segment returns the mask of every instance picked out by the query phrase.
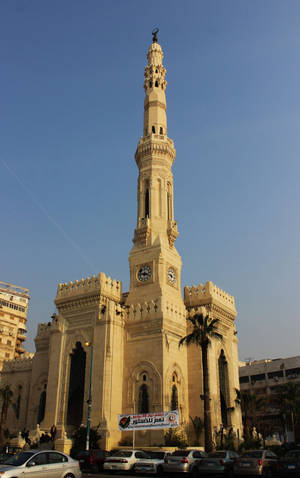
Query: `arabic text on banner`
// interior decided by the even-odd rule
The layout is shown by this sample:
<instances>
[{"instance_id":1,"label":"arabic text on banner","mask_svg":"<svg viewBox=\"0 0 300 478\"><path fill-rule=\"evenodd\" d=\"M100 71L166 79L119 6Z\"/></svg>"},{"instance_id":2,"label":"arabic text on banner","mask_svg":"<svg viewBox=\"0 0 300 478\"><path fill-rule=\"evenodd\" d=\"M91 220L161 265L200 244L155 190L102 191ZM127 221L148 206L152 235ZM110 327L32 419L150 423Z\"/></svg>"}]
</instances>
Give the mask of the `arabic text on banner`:
<instances>
[{"instance_id":1,"label":"arabic text on banner","mask_svg":"<svg viewBox=\"0 0 300 478\"><path fill-rule=\"evenodd\" d=\"M179 426L179 413L177 409L173 411L163 412L157 412L141 414L127 415L118 415L118 424L119 430L133 430L156 429L171 428Z\"/></svg>"}]
</instances>

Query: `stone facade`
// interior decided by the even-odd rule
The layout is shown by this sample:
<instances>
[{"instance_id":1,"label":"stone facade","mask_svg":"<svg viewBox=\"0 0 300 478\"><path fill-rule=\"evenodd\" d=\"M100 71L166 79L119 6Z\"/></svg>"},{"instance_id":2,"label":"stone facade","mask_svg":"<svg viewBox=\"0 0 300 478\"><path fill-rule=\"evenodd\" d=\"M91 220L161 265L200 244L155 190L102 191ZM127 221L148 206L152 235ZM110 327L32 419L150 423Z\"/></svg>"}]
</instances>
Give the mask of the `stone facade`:
<instances>
[{"instance_id":1,"label":"stone facade","mask_svg":"<svg viewBox=\"0 0 300 478\"><path fill-rule=\"evenodd\" d=\"M55 423L60 437L70 436L75 427L86 423L91 363L92 392L91 425L100 427L103 447L108 449L117 445L121 441L132 436L118 430L117 414L169 410L175 406L179 409L181 424L192 443L194 438L190 417L203 416L201 364L201 352L195 348L178 347L179 339L188 333L186 316L200 311L220 320L219 331L224 337L224 341L213 341L209 351L210 381L212 396L212 421L216 431L221 425L241 431L241 414L235 403L235 388L239 388L237 340L234 323L236 312L234 298L211 283L184 288L184 299L181 293L181 258L174 245L178 234L173 205L174 197L172 167L176 154L173 142L167 135L166 96L166 71L162 64L163 54L161 47L154 39L148 51L144 85L145 92L143 137L139 141L135 156L139 172L137 198L137 223L129 256L130 278L129 292L122 293L122 283L101 273L93 277L58 285L55 301L58 313L53 315L51 323L39 325L36 341L36 353L26 368L25 361L7 362L2 374L2 383L16 383L27 376L28 389L21 399L25 417L18 421L10 415L9 427L16 430L24 426L34 429L39 418L41 428L48 429ZM143 446L163 443L163 430L137 432L136 445Z\"/></svg>"}]
</instances>

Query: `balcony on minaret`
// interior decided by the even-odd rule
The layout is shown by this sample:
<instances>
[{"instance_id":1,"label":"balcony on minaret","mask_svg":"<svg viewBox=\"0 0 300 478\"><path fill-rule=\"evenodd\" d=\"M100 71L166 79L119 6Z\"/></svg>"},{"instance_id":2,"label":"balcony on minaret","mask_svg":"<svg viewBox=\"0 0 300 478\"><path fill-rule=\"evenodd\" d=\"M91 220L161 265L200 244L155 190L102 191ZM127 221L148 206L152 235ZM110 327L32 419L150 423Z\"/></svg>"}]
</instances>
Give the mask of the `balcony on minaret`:
<instances>
[{"instance_id":1,"label":"balcony on minaret","mask_svg":"<svg viewBox=\"0 0 300 478\"><path fill-rule=\"evenodd\" d=\"M151 230L149 217L140 217L138 221L138 227L135 229L133 242L134 244L138 244L142 246L146 246L149 242Z\"/></svg>"},{"instance_id":2,"label":"balcony on minaret","mask_svg":"<svg viewBox=\"0 0 300 478\"><path fill-rule=\"evenodd\" d=\"M170 246L173 247L176 240L179 234L178 232L177 225L177 221L173 220L172 220L168 222L168 230L167 232Z\"/></svg>"}]
</instances>

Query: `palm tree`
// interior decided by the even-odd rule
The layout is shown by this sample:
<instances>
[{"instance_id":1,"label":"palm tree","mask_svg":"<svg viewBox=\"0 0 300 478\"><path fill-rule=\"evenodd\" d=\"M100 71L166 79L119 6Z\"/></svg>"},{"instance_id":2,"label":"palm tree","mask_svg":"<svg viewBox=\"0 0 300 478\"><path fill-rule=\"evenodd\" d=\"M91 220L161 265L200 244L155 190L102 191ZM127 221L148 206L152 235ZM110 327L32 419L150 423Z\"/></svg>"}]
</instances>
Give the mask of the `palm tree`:
<instances>
[{"instance_id":1,"label":"palm tree","mask_svg":"<svg viewBox=\"0 0 300 478\"><path fill-rule=\"evenodd\" d=\"M1 414L0 419L0 443L3 444L4 442L4 430L7 419L8 410L10 405L12 405L12 401L13 391L11 390L9 385L6 385L6 386L0 389L0 399L2 402Z\"/></svg>"},{"instance_id":2,"label":"palm tree","mask_svg":"<svg viewBox=\"0 0 300 478\"><path fill-rule=\"evenodd\" d=\"M211 343L211 339L214 338L223 339L222 335L217 332L217 328L216 326L220 319L211 319L207 314L204 318L204 314L194 314L196 315L187 317L187 321L190 322L193 328L192 332L179 340L179 347L184 344L187 346L194 344L201 349L203 382L204 408L204 419L205 441L205 450L208 452L212 451L214 447L212 435L212 429L210 399L209 371L208 362L208 348Z\"/></svg>"}]
</instances>

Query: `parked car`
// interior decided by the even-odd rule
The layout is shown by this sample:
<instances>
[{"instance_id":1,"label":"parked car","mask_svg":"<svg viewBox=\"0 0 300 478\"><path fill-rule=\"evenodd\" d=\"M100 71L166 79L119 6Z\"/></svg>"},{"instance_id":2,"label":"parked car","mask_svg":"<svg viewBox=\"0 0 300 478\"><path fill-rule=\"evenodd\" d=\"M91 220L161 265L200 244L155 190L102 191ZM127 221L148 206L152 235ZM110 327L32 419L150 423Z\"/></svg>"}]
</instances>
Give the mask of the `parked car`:
<instances>
[{"instance_id":1,"label":"parked car","mask_svg":"<svg viewBox=\"0 0 300 478\"><path fill-rule=\"evenodd\" d=\"M207 453L203 451L199 450L177 450L170 455L166 457L165 462L163 468L164 472L187 473L194 473L194 467L198 468L197 467L198 462L203 458L207 457Z\"/></svg>"},{"instance_id":2,"label":"parked car","mask_svg":"<svg viewBox=\"0 0 300 478\"><path fill-rule=\"evenodd\" d=\"M79 466L79 462L75 460L63 453L51 450L30 450L26 451L23 451L18 454L11 456L5 463L0 465L0 475L2 475L6 478L11 478L24 475L28 478L44 478L45 476L50 478L81 478L82 474Z\"/></svg>"},{"instance_id":3,"label":"parked car","mask_svg":"<svg viewBox=\"0 0 300 478\"><path fill-rule=\"evenodd\" d=\"M268 450L249 450L241 455L234 464L233 469L235 475L251 475L262 476L268 478L275 476L277 465L278 459L276 455L272 451Z\"/></svg>"},{"instance_id":4,"label":"parked car","mask_svg":"<svg viewBox=\"0 0 300 478\"><path fill-rule=\"evenodd\" d=\"M233 476L233 465L239 456L236 452L229 450L220 450L214 452L208 453L208 456L203 458L193 469L193 476L196 477L215 475L221 475L229 478Z\"/></svg>"},{"instance_id":5,"label":"parked car","mask_svg":"<svg viewBox=\"0 0 300 478\"><path fill-rule=\"evenodd\" d=\"M164 451L147 451L148 459L143 459L139 461L135 464L135 472L153 474L159 476L163 475L163 467L165 458L171 453Z\"/></svg>"},{"instance_id":6,"label":"parked car","mask_svg":"<svg viewBox=\"0 0 300 478\"><path fill-rule=\"evenodd\" d=\"M112 473L116 471L134 471L135 466L137 462L141 460L145 460L148 456L144 451L140 450L119 450L114 452L111 456L107 457L104 462L103 469Z\"/></svg>"},{"instance_id":7,"label":"parked car","mask_svg":"<svg viewBox=\"0 0 300 478\"><path fill-rule=\"evenodd\" d=\"M300 450L298 449L296 450L291 450L286 453L285 456L279 459L277 465L277 474L280 478L291 477L299 477L300 475Z\"/></svg>"},{"instance_id":8,"label":"parked car","mask_svg":"<svg viewBox=\"0 0 300 478\"><path fill-rule=\"evenodd\" d=\"M9 457L16 454L16 453L20 453L22 450L22 448L16 446L6 445L0 448L0 464L5 462Z\"/></svg>"},{"instance_id":9,"label":"parked car","mask_svg":"<svg viewBox=\"0 0 300 478\"><path fill-rule=\"evenodd\" d=\"M85 450L79 452L77 455L77 459L79 462L81 470L96 471L102 472L103 468L103 465L106 457L111 455L109 451L97 449L87 451Z\"/></svg>"}]
</instances>

